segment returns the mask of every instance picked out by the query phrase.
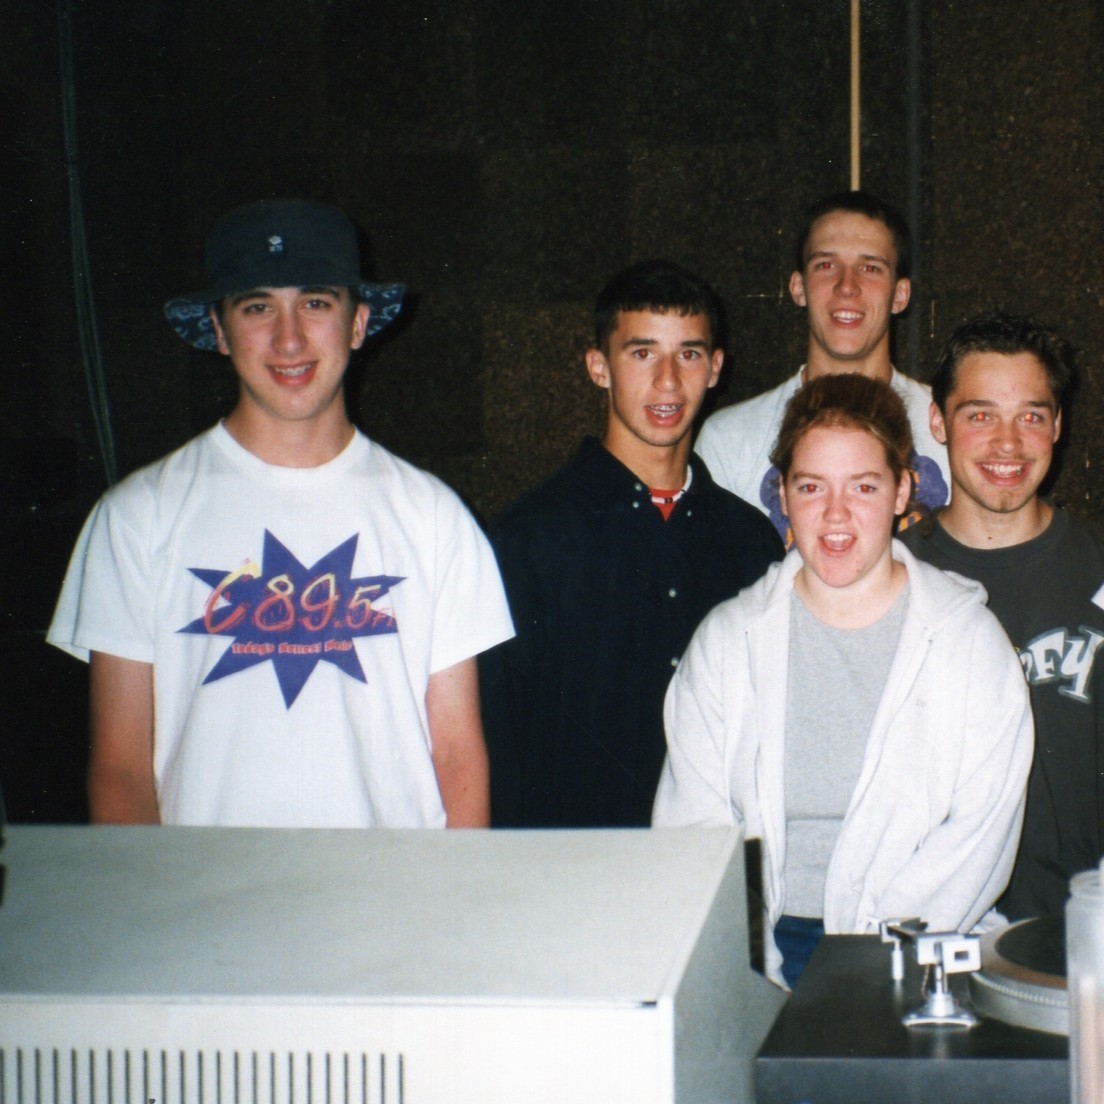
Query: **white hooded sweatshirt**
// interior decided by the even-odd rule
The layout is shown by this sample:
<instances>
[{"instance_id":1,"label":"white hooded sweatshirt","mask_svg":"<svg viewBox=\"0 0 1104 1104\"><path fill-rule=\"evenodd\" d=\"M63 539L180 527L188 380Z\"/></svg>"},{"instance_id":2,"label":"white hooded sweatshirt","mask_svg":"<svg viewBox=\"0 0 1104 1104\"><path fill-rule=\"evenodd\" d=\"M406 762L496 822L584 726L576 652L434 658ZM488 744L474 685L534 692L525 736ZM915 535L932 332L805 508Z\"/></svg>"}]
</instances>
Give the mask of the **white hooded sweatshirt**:
<instances>
[{"instance_id":1,"label":"white hooded sweatshirt","mask_svg":"<svg viewBox=\"0 0 1104 1104\"><path fill-rule=\"evenodd\" d=\"M867 743L861 769L826 875L823 917L827 933L875 932L879 920L919 916L934 930L969 930L978 925L1007 883L1016 852L1033 749L1033 728L1026 683L1016 653L986 605L981 585L919 562L896 540L891 552L909 570L909 603L896 652ZM783 769L791 594L801 558L794 550L758 582L711 612L699 627L671 683L664 708L668 750L652 816L655 826L736 824L763 843L763 890L769 933L783 911L786 826ZM780 956L772 940L766 940L768 975L780 982Z\"/></svg>"}]
</instances>

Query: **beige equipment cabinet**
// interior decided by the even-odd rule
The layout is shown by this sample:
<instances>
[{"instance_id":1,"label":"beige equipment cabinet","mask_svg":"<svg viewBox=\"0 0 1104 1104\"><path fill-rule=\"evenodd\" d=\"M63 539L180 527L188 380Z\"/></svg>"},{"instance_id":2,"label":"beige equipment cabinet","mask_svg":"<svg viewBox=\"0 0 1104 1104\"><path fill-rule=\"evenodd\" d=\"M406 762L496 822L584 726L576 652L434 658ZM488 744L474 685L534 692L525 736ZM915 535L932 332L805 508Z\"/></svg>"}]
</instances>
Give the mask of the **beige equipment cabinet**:
<instances>
[{"instance_id":1,"label":"beige equipment cabinet","mask_svg":"<svg viewBox=\"0 0 1104 1104\"><path fill-rule=\"evenodd\" d=\"M582 832L315 831L262 829L53 827L11 827L0 860L8 868L0 919L0 1104L653 1104L752 1104L752 1061L783 997L748 965L743 849L738 833L724 829Z\"/></svg>"}]
</instances>

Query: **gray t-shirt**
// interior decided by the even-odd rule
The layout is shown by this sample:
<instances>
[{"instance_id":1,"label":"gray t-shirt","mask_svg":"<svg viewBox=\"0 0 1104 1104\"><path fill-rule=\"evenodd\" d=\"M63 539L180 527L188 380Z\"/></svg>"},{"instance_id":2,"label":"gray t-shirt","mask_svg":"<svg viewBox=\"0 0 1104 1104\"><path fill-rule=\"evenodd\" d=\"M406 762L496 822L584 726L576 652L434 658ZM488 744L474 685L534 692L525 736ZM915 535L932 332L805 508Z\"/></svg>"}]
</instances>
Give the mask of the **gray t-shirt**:
<instances>
[{"instance_id":1,"label":"gray t-shirt","mask_svg":"<svg viewBox=\"0 0 1104 1104\"><path fill-rule=\"evenodd\" d=\"M791 601L790 636L784 763L787 830L784 911L791 916L822 917L825 873L860 773L867 741L897 647L908 604L907 584L889 611L875 623L858 629L837 629L818 620L794 592Z\"/></svg>"},{"instance_id":2,"label":"gray t-shirt","mask_svg":"<svg viewBox=\"0 0 1104 1104\"><path fill-rule=\"evenodd\" d=\"M1003 549L970 548L953 539L940 522L918 527L901 539L920 560L982 582L988 594L988 608L997 616L1019 654L1029 686L1035 729L1035 748L1019 850L1010 883L996 906L1011 920L1062 913L1072 875L1096 865L1104 851L1104 529L1057 507L1048 528L1032 540Z\"/></svg>"}]
</instances>

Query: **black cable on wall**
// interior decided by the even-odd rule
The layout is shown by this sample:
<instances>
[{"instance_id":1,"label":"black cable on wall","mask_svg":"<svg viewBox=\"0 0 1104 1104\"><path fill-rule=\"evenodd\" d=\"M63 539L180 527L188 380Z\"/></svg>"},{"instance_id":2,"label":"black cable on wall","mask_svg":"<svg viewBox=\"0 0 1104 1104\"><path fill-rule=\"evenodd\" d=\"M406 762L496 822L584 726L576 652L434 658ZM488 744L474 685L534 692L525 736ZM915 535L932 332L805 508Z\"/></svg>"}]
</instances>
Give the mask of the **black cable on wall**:
<instances>
[{"instance_id":1,"label":"black cable on wall","mask_svg":"<svg viewBox=\"0 0 1104 1104\"><path fill-rule=\"evenodd\" d=\"M95 309L85 227L77 145L76 101L74 72L72 26L72 0L59 0L58 10L62 120L70 215L71 250L76 314L82 360L94 426L107 485L115 484L118 477L114 440Z\"/></svg>"}]
</instances>

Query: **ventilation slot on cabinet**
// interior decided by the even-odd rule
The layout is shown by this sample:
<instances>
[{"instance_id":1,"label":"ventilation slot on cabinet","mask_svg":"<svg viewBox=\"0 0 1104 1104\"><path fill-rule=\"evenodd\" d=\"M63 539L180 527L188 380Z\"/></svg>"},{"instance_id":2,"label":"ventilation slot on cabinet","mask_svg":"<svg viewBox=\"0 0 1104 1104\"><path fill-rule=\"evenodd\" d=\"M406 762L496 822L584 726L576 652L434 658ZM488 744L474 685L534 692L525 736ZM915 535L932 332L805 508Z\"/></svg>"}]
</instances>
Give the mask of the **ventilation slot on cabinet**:
<instances>
[{"instance_id":1,"label":"ventilation slot on cabinet","mask_svg":"<svg viewBox=\"0 0 1104 1104\"><path fill-rule=\"evenodd\" d=\"M219 1050L158 1050L0 1048L0 1104L405 1104L403 1055L312 1052L270 1052Z\"/></svg>"}]
</instances>

